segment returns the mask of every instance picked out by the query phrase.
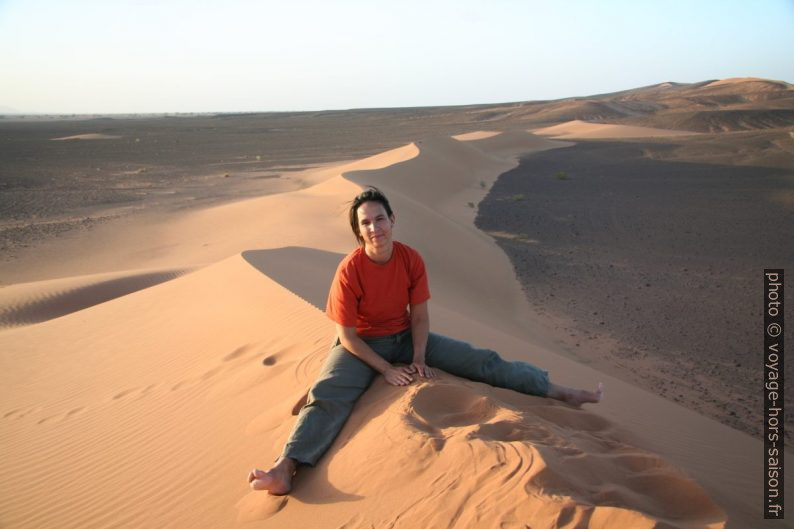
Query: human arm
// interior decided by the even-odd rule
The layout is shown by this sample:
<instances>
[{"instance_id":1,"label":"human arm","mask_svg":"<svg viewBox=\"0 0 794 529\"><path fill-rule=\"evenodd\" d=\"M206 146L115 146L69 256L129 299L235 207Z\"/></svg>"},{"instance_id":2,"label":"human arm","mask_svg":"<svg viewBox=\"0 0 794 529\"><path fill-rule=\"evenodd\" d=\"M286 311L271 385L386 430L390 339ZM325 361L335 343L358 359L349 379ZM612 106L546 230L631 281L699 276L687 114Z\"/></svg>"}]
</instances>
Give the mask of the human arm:
<instances>
[{"instance_id":1,"label":"human arm","mask_svg":"<svg viewBox=\"0 0 794 529\"><path fill-rule=\"evenodd\" d=\"M413 345L413 360L410 368L412 372L424 377L431 378L435 377L435 372L425 364L426 349L429 333L429 312L427 300L421 303L410 305L411 326Z\"/></svg>"},{"instance_id":2,"label":"human arm","mask_svg":"<svg viewBox=\"0 0 794 529\"><path fill-rule=\"evenodd\" d=\"M337 323L336 326L339 339L342 346L358 358L383 375L387 382L393 385L407 385L414 381L409 367L395 367L372 350L373 349L357 335L355 327L346 327Z\"/></svg>"}]
</instances>

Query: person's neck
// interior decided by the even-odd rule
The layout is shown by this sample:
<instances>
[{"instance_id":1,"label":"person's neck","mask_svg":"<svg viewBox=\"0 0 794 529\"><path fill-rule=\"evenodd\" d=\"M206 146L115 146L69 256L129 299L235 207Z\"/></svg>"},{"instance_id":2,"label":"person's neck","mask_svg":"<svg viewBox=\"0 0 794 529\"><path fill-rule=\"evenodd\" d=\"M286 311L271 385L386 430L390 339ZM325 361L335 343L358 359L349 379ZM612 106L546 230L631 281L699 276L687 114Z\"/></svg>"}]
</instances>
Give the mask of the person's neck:
<instances>
[{"instance_id":1,"label":"person's neck","mask_svg":"<svg viewBox=\"0 0 794 529\"><path fill-rule=\"evenodd\" d=\"M365 246L365 252L368 257L373 261L379 264L383 264L387 263L390 259L393 252L394 245L392 240L387 246L381 247L376 249L371 246Z\"/></svg>"}]
</instances>

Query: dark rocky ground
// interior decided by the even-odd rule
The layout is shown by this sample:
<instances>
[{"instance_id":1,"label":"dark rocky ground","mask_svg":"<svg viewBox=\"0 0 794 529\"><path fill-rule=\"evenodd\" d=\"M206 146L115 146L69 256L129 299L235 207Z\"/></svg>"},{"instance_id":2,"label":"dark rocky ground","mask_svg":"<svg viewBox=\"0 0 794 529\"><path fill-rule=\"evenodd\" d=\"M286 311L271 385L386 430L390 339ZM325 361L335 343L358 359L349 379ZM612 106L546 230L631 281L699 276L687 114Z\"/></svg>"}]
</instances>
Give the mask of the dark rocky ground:
<instances>
[{"instance_id":1,"label":"dark rocky ground","mask_svg":"<svg viewBox=\"0 0 794 529\"><path fill-rule=\"evenodd\" d=\"M574 318L569 327L558 330L577 358L759 438L762 429L763 319L763 269L784 268L794 275L794 209L788 200L794 183L794 171L785 169L660 160L649 157L673 151L675 147L661 142L621 142L591 141L525 156L517 168L501 175L479 208L476 223L484 231L504 234L496 239L509 256L530 302L541 312ZM794 434L794 401L789 390L786 401L787 440ZM787 312L789 344L794 324L791 310ZM784 368L790 381L794 367L790 361Z\"/></svg>"},{"instance_id":2,"label":"dark rocky ground","mask_svg":"<svg viewBox=\"0 0 794 529\"><path fill-rule=\"evenodd\" d=\"M189 116L101 117L86 119L0 119L0 260L8 260L21 250L70 232L141 211L174 211L267 194L273 179L286 178L293 171L318 164L361 158L412 142L426 135L462 133L482 128L476 107L459 107L454 112L444 108L283 113L235 114ZM58 138L84 134L102 134L118 138L52 141Z\"/></svg>"}]
</instances>

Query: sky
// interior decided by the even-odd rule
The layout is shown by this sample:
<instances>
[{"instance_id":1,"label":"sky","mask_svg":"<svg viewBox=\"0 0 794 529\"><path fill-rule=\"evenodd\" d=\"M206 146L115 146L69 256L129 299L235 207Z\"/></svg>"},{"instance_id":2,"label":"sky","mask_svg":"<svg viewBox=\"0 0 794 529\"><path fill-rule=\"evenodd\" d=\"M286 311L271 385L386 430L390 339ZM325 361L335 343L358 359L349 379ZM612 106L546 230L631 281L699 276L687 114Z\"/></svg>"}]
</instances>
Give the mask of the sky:
<instances>
[{"instance_id":1,"label":"sky","mask_svg":"<svg viewBox=\"0 0 794 529\"><path fill-rule=\"evenodd\" d=\"M794 0L539 1L525 0L258 1L150 0L0 0L0 112L45 113L123 113L276 111L476 104L555 99L611 92L669 81L690 82L736 77L760 77L794 82Z\"/></svg>"}]
</instances>

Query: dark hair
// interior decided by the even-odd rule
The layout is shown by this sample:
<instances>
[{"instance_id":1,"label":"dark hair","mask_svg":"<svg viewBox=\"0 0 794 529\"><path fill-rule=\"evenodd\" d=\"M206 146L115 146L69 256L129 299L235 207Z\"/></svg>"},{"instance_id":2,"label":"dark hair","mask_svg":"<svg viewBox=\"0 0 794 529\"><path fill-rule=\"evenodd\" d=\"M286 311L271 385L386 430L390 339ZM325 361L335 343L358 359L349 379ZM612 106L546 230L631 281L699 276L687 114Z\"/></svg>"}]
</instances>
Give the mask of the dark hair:
<instances>
[{"instance_id":1,"label":"dark hair","mask_svg":"<svg viewBox=\"0 0 794 529\"><path fill-rule=\"evenodd\" d=\"M388 200L384 194L378 189L373 186L369 186L352 200L349 211L349 221L354 234L360 246L364 246L364 240L360 233L358 222L357 210L364 202L377 202L383 205L388 217L392 217L393 213Z\"/></svg>"}]
</instances>

